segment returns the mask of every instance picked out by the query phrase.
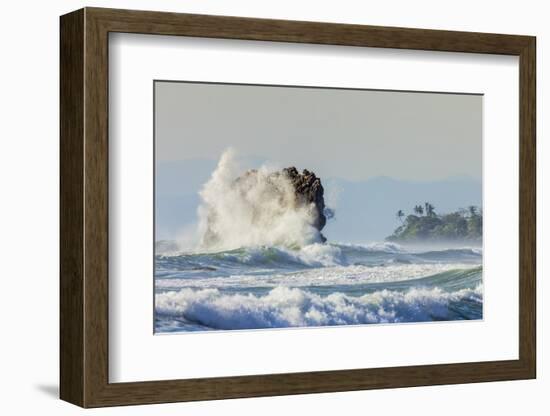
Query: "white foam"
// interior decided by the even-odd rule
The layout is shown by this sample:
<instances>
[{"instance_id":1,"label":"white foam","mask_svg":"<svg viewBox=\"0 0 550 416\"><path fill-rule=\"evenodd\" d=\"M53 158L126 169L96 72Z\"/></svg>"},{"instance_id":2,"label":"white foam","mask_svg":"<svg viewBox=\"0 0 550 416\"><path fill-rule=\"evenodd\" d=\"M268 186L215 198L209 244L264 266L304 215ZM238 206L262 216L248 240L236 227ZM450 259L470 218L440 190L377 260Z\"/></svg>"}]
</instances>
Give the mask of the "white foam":
<instances>
[{"instance_id":1,"label":"white foam","mask_svg":"<svg viewBox=\"0 0 550 416\"><path fill-rule=\"evenodd\" d=\"M322 266L326 267L340 265L346 265L347 261L340 248L334 245L314 243L303 247L298 251L286 251L305 264L311 266L315 266L317 267Z\"/></svg>"},{"instance_id":2,"label":"white foam","mask_svg":"<svg viewBox=\"0 0 550 416\"><path fill-rule=\"evenodd\" d=\"M216 329L239 329L364 324L404 322L416 322L448 319L450 315L449 303L466 299L481 304L481 285L475 289L465 289L450 293L445 292L437 288L430 289L414 288L402 293L384 290L359 297L351 297L337 292L324 297L295 288L277 287L264 296L236 294L225 294L216 289L205 289L201 290L183 289L179 291L156 294L156 310L157 314L180 318Z\"/></svg>"},{"instance_id":3,"label":"white foam","mask_svg":"<svg viewBox=\"0 0 550 416\"><path fill-rule=\"evenodd\" d=\"M297 287L345 285L357 285L375 283L403 281L425 277L453 270L466 270L472 268L472 264L460 263L404 264L393 264L374 266L356 265L327 267L320 269L308 269L291 273L287 273L266 268L250 275L236 273L229 276L182 278L156 279L155 284L158 289L177 289L186 287L193 288L235 288L288 286Z\"/></svg>"},{"instance_id":4,"label":"white foam","mask_svg":"<svg viewBox=\"0 0 550 416\"><path fill-rule=\"evenodd\" d=\"M283 175L272 175L273 170L266 166L260 167L255 175L243 176L235 157L235 152L228 148L222 155L210 179L200 191L201 203L198 210L199 219L200 249L214 251L227 250L241 247L266 246L302 246L321 241L321 235L313 225L315 221L313 204L307 205L296 205L294 187L288 178Z\"/></svg>"}]
</instances>

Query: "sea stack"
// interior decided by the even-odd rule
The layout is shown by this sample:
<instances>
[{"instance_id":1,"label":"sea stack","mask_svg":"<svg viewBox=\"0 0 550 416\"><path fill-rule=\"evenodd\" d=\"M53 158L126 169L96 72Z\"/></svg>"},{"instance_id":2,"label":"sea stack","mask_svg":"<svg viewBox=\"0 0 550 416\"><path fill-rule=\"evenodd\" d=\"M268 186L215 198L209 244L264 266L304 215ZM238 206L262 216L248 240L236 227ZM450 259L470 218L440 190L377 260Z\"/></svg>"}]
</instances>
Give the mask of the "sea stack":
<instances>
[{"instance_id":1,"label":"sea stack","mask_svg":"<svg viewBox=\"0 0 550 416\"><path fill-rule=\"evenodd\" d=\"M301 173L293 166L282 170L283 174L288 177L294 187L297 204L313 204L315 208L315 216L314 225L317 230L321 231L326 224L324 193L324 189L321 182L321 179L316 176L315 173L305 169ZM321 234L321 237L324 243L327 239Z\"/></svg>"},{"instance_id":2,"label":"sea stack","mask_svg":"<svg viewBox=\"0 0 550 416\"><path fill-rule=\"evenodd\" d=\"M320 178L305 168L301 173L293 166L284 169L272 172L254 169L246 171L225 187L213 188L215 196L210 196L210 203L206 204L206 226L201 243L205 247L235 247L241 244L259 244L263 241L275 245L279 244L292 246L327 241L321 233L332 211L325 208L324 191ZM309 232L313 229L317 231L314 235Z\"/></svg>"}]
</instances>

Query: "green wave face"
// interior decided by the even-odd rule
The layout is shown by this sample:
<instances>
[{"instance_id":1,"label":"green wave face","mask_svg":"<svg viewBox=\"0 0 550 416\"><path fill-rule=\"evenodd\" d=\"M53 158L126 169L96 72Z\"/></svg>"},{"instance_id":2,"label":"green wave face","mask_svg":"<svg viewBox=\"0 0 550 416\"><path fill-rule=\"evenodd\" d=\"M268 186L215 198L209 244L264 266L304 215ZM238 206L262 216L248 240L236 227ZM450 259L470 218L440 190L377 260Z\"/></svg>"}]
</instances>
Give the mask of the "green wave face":
<instances>
[{"instance_id":1,"label":"green wave face","mask_svg":"<svg viewBox=\"0 0 550 416\"><path fill-rule=\"evenodd\" d=\"M478 320L483 318L483 282L482 251L478 249L445 249L437 251L410 252L392 243L373 246L362 246L338 244L315 244L297 249L263 246L237 249L213 253L178 253L170 255L157 255L155 259L155 332L177 332L345 325L354 325L465 320Z\"/></svg>"}]
</instances>

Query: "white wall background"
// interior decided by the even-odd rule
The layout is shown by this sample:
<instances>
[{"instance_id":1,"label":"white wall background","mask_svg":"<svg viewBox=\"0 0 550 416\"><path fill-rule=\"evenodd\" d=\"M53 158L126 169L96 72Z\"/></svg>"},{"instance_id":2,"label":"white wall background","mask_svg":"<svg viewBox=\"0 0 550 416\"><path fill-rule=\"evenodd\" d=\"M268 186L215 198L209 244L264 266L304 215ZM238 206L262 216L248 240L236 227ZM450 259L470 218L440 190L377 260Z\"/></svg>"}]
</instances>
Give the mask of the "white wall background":
<instances>
[{"instance_id":1,"label":"white wall background","mask_svg":"<svg viewBox=\"0 0 550 416\"><path fill-rule=\"evenodd\" d=\"M288 19L536 35L538 39L538 225L538 305L539 355L538 380L359 392L145 406L86 411L90 414L258 415L303 414L404 414L413 415L516 414L545 415L549 412L550 363L545 354L549 333L544 302L550 301L550 286L545 283L544 243L550 238L550 224L542 216L543 211L549 208L548 192L543 193L543 185L549 182L550 147L547 143L544 129L545 103L550 96L545 77L545 63L550 53L550 29L545 1L464 0L451 2L402 0L385 2L305 0L234 0L223 2L212 0L160 0L82 1L54 0L46 2L17 1L5 2L0 16L1 46L0 83L1 130L0 175L2 198L0 205L0 274L1 278L0 325L0 408L2 414L77 414L84 411L57 399L58 381L58 122L59 53L58 16L83 6L97 6Z\"/></svg>"}]
</instances>

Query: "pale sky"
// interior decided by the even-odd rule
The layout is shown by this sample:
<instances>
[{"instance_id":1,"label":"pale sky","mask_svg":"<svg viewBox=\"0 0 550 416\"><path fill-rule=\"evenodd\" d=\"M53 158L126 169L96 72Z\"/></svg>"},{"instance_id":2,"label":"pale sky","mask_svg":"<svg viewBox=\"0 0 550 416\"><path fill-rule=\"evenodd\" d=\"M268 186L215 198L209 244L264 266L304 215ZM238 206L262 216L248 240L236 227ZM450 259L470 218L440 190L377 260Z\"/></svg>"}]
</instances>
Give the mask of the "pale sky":
<instances>
[{"instance_id":1,"label":"pale sky","mask_svg":"<svg viewBox=\"0 0 550 416\"><path fill-rule=\"evenodd\" d=\"M314 171L321 177L335 177L355 181L363 181L376 176L383 176L416 181L431 181L464 175L480 181L482 172L482 95L472 95L290 87L281 87L171 82L157 82L155 84L156 162L196 159L217 160L224 150L231 146L244 158L267 159L281 166L294 165L300 169L306 168Z\"/></svg>"}]
</instances>

